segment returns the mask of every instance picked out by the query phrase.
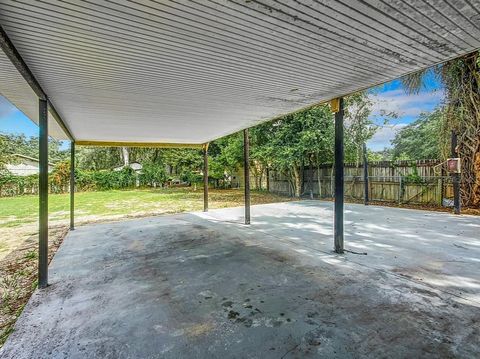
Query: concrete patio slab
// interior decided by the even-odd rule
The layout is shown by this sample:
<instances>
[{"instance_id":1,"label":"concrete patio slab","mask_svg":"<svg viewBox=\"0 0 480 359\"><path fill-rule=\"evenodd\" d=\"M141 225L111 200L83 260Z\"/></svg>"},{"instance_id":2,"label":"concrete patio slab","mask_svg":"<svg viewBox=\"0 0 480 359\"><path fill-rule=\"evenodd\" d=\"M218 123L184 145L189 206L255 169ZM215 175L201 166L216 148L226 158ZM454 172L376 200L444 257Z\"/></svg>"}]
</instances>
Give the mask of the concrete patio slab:
<instances>
[{"instance_id":1,"label":"concrete patio slab","mask_svg":"<svg viewBox=\"0 0 480 359\"><path fill-rule=\"evenodd\" d=\"M79 227L68 235L50 266L51 286L34 294L17 323L15 330L0 353L2 358L355 358L361 357L376 358L479 358L480 318L480 218L412 210L356 205L346 205L346 248L358 254L335 255L332 251L332 204L318 200L252 206L252 226L241 225L242 208L216 210L208 213L193 213Z\"/></svg>"}]
</instances>

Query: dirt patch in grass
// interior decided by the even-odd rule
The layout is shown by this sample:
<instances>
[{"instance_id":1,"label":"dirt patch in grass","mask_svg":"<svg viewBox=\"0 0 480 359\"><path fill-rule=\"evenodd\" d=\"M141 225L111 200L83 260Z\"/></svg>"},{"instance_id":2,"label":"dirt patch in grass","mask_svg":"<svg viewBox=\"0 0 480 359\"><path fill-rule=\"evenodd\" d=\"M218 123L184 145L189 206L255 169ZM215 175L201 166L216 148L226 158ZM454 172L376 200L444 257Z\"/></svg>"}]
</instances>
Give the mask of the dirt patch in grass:
<instances>
[{"instance_id":1,"label":"dirt patch in grass","mask_svg":"<svg viewBox=\"0 0 480 359\"><path fill-rule=\"evenodd\" d=\"M18 227L0 227L0 262L16 248L22 246L24 242L28 240L31 236L35 235L38 231L38 225L34 223L27 223L23 225Z\"/></svg>"},{"instance_id":2,"label":"dirt patch in grass","mask_svg":"<svg viewBox=\"0 0 480 359\"><path fill-rule=\"evenodd\" d=\"M36 234L29 237L22 245L11 252L0 262L0 347L2 346L12 331L16 320L21 313L33 292L37 286L38 252L38 235ZM62 226L57 226L49 228L49 263L63 240L68 231L68 227Z\"/></svg>"}]
</instances>

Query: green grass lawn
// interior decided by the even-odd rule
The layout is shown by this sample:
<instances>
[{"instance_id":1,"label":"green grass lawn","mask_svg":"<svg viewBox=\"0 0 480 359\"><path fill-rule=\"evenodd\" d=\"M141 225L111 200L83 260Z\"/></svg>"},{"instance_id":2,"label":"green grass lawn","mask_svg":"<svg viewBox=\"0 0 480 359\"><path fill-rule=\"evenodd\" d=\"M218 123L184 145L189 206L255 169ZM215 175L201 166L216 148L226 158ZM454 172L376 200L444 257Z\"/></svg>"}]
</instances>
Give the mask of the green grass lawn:
<instances>
[{"instance_id":1,"label":"green grass lawn","mask_svg":"<svg viewBox=\"0 0 480 359\"><path fill-rule=\"evenodd\" d=\"M111 190L113 191L91 192L81 192L75 194L75 212L77 217L81 218L87 216L108 216L122 214L132 214L149 209L153 210L161 204L166 205L172 201L174 202L186 200L189 202L196 202L198 197L197 193L184 191L172 190L160 190L156 191L148 190ZM11 198L0 198L0 205L1 210L0 219L0 227L13 227L37 221L38 205L38 196L20 196ZM49 197L49 219L52 221L60 220L69 218L69 194L51 194ZM191 203L196 210L196 203ZM178 203L174 207L178 209Z\"/></svg>"},{"instance_id":2,"label":"green grass lawn","mask_svg":"<svg viewBox=\"0 0 480 359\"><path fill-rule=\"evenodd\" d=\"M194 190L190 188L171 188L169 189L149 189L117 190L94 192L81 192L75 194L75 221L77 225L94 222L118 220L129 217L139 217L151 215L171 214L188 211L199 211L203 209L203 189ZM0 198L0 260L31 237L37 235L38 229L38 196L34 195ZM50 228L69 225L69 194L50 194L49 199L49 224ZM244 202L243 191L239 189L221 190L209 189L209 209L242 206ZM270 203L288 200L288 198L261 191L252 191L251 198L252 204Z\"/></svg>"},{"instance_id":3,"label":"green grass lawn","mask_svg":"<svg viewBox=\"0 0 480 359\"><path fill-rule=\"evenodd\" d=\"M138 216L152 214L160 214L175 213L187 211L197 211L203 209L203 193L201 189L195 191L189 188L175 188L171 189L154 189L116 190L96 192L81 192L75 194L75 211L76 219L81 222L109 217L128 216ZM21 226L30 223L35 223L38 218L38 196L20 196L9 198L0 198L0 228ZM209 202L210 208L219 208L243 205L243 190L216 190L210 189ZM49 220L52 222L65 220L69 219L69 194L50 194L49 199ZM285 200L285 198L269 193L252 191L252 203L267 203Z\"/></svg>"}]
</instances>

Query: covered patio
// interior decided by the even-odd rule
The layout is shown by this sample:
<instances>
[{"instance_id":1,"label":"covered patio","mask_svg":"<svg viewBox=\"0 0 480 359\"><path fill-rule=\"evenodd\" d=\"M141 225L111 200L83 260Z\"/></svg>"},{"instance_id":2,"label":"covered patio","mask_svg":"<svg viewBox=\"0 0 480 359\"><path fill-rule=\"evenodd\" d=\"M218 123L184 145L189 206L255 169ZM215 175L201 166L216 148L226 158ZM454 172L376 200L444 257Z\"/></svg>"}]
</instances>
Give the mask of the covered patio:
<instances>
[{"instance_id":1,"label":"covered patio","mask_svg":"<svg viewBox=\"0 0 480 359\"><path fill-rule=\"evenodd\" d=\"M3 0L0 5L0 93L39 125L40 195L39 230L39 289L30 302L2 353L7 357L262 357L313 356L323 353L329 357L478 356L478 282L471 269L479 260L474 234L479 231L476 219L418 212L353 206L347 211L346 234L344 230L344 96L459 57L480 48L480 4L479 0L449 1L234 1L61 1ZM204 149L204 214L199 213L82 227L70 234L48 269L48 136L71 141L71 229L74 230L75 145L106 146L188 147ZM335 199L334 206L310 202L250 208L248 127L327 102L335 114ZM238 131L244 131L245 208L208 212L208 142ZM458 181L454 183L458 205Z\"/></svg>"},{"instance_id":2,"label":"covered patio","mask_svg":"<svg viewBox=\"0 0 480 359\"><path fill-rule=\"evenodd\" d=\"M70 233L51 264L50 287L34 294L2 353L4 358L240 358L292 358L303 357L353 358L362 357L416 358L443 357L471 358L479 356L478 337L480 330L480 282L478 276L480 218L375 206L347 205L345 234L351 249L368 255L332 255L331 245L333 208L330 202L303 201L252 206L252 226L242 225L242 208L225 209L104 224L82 226Z\"/></svg>"}]
</instances>

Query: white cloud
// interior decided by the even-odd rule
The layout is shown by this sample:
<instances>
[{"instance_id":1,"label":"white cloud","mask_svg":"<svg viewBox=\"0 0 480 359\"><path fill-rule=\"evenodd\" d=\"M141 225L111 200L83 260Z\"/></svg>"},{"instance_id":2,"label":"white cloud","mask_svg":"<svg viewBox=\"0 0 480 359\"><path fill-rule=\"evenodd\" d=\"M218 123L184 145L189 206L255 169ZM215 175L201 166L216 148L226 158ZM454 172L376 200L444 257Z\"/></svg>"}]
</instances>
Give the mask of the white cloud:
<instances>
[{"instance_id":1,"label":"white cloud","mask_svg":"<svg viewBox=\"0 0 480 359\"><path fill-rule=\"evenodd\" d=\"M430 111L441 102L444 96L443 90L430 91L412 95L406 94L403 88L370 95L373 102L372 113L373 117L381 117L382 110L388 112L395 111L400 118L402 117L409 116L416 117L422 113Z\"/></svg>"},{"instance_id":2,"label":"white cloud","mask_svg":"<svg viewBox=\"0 0 480 359\"><path fill-rule=\"evenodd\" d=\"M397 132L408 124L404 123L401 123L399 124L391 125L387 125L380 127L374 135L367 143L368 148L375 151L379 151L384 149L386 147L390 147L391 145L390 141L393 140Z\"/></svg>"},{"instance_id":3,"label":"white cloud","mask_svg":"<svg viewBox=\"0 0 480 359\"><path fill-rule=\"evenodd\" d=\"M400 88L383 92L370 94L370 97L373 103L371 116L372 120L381 126L372 138L368 143L369 148L376 151L382 150L386 147L391 147L391 141L395 136L398 131L416 118L423 112L430 112L440 103L444 97L444 93L442 89L434 91L426 91L410 95L405 93L404 89ZM398 116L394 125L391 120L388 125L383 125L382 121L382 112L387 113L395 112Z\"/></svg>"}]
</instances>

